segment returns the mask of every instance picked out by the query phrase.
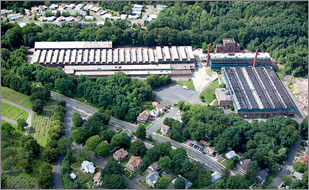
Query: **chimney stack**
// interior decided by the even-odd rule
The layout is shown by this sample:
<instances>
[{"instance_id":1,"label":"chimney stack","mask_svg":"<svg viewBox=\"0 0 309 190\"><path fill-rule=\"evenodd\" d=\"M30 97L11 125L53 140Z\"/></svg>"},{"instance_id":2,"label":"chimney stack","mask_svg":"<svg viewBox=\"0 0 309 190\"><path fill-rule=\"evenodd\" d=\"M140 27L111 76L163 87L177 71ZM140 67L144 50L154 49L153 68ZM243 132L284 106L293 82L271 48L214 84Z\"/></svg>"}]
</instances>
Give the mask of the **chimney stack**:
<instances>
[{"instance_id":1,"label":"chimney stack","mask_svg":"<svg viewBox=\"0 0 309 190\"><path fill-rule=\"evenodd\" d=\"M255 57L253 67L256 67L256 62L258 51L258 50L257 48Z\"/></svg>"},{"instance_id":2,"label":"chimney stack","mask_svg":"<svg viewBox=\"0 0 309 190\"><path fill-rule=\"evenodd\" d=\"M209 52L210 54L210 43L208 46L208 54L206 66L209 66L209 61L210 57Z\"/></svg>"}]
</instances>

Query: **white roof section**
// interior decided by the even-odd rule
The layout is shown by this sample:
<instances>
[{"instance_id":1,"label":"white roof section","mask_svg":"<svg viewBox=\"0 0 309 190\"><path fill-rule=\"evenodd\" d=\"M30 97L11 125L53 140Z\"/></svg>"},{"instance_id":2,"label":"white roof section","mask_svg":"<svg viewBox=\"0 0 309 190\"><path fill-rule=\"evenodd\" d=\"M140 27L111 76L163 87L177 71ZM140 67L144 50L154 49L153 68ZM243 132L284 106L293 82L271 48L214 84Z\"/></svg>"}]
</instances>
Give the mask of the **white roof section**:
<instances>
[{"instance_id":1,"label":"white roof section","mask_svg":"<svg viewBox=\"0 0 309 190\"><path fill-rule=\"evenodd\" d=\"M36 50L38 51L35 51L32 58L31 63L33 63L37 61L39 61L39 57L41 52L41 50Z\"/></svg>"},{"instance_id":2,"label":"white roof section","mask_svg":"<svg viewBox=\"0 0 309 190\"><path fill-rule=\"evenodd\" d=\"M77 176L73 173L70 174L71 179L75 179L76 177Z\"/></svg>"},{"instance_id":3,"label":"white roof section","mask_svg":"<svg viewBox=\"0 0 309 190\"><path fill-rule=\"evenodd\" d=\"M236 151L231 151L225 154L225 155L228 159L232 159L235 155L236 156L238 155L234 152Z\"/></svg>"},{"instance_id":4,"label":"white roof section","mask_svg":"<svg viewBox=\"0 0 309 190\"><path fill-rule=\"evenodd\" d=\"M113 53L112 49L109 49L107 53L108 53L107 58L108 58L107 61L108 63L112 63L113 62L112 58L113 60Z\"/></svg>"},{"instance_id":5,"label":"white roof section","mask_svg":"<svg viewBox=\"0 0 309 190\"><path fill-rule=\"evenodd\" d=\"M99 48L112 48L112 43L111 41L91 42L78 42L65 41L61 42L35 42L35 44L34 48L37 49L74 49Z\"/></svg>"},{"instance_id":6,"label":"white roof section","mask_svg":"<svg viewBox=\"0 0 309 190\"><path fill-rule=\"evenodd\" d=\"M221 174L219 172L215 172L211 174L212 178L212 183L213 183L219 180L220 178L221 180Z\"/></svg>"},{"instance_id":7,"label":"white roof section","mask_svg":"<svg viewBox=\"0 0 309 190\"><path fill-rule=\"evenodd\" d=\"M101 59L102 62L106 62L107 58L107 51L108 50L105 49L101 50L101 52L102 56L101 54L102 61Z\"/></svg>"},{"instance_id":8,"label":"white roof section","mask_svg":"<svg viewBox=\"0 0 309 190\"><path fill-rule=\"evenodd\" d=\"M85 49L87 50L84 50L83 55L83 64L84 64L88 63L89 49Z\"/></svg>"},{"instance_id":9,"label":"white roof section","mask_svg":"<svg viewBox=\"0 0 309 190\"><path fill-rule=\"evenodd\" d=\"M52 58L52 64L53 64L57 63L59 50L57 50L59 49L55 50Z\"/></svg>"},{"instance_id":10,"label":"white roof section","mask_svg":"<svg viewBox=\"0 0 309 190\"><path fill-rule=\"evenodd\" d=\"M156 46L156 51L157 55L156 53L157 56L156 56L158 60L162 60L163 58L162 52L162 48L160 46Z\"/></svg>"},{"instance_id":11,"label":"white roof section","mask_svg":"<svg viewBox=\"0 0 309 190\"><path fill-rule=\"evenodd\" d=\"M174 60L178 60L179 58L176 46L172 46L172 54L174 58Z\"/></svg>"},{"instance_id":12,"label":"white roof section","mask_svg":"<svg viewBox=\"0 0 309 190\"><path fill-rule=\"evenodd\" d=\"M149 61L150 63L154 63L155 61L154 54L154 50L151 48L149 48Z\"/></svg>"},{"instance_id":13,"label":"white roof section","mask_svg":"<svg viewBox=\"0 0 309 190\"><path fill-rule=\"evenodd\" d=\"M77 50L75 49L71 51L71 62L69 63L74 64L75 64L77 55Z\"/></svg>"},{"instance_id":14,"label":"white roof section","mask_svg":"<svg viewBox=\"0 0 309 190\"><path fill-rule=\"evenodd\" d=\"M149 49L145 48L144 47L143 52L144 63L148 63L149 61L148 54L148 50Z\"/></svg>"},{"instance_id":15,"label":"white roof section","mask_svg":"<svg viewBox=\"0 0 309 190\"><path fill-rule=\"evenodd\" d=\"M129 54L131 54L129 49L126 49L126 55L125 53L126 57L125 59L127 60L124 62L129 63L131 62L131 55Z\"/></svg>"},{"instance_id":16,"label":"white roof section","mask_svg":"<svg viewBox=\"0 0 309 190\"><path fill-rule=\"evenodd\" d=\"M179 50L180 56L182 59L187 59L186 53L185 52L185 48L183 46L179 46Z\"/></svg>"},{"instance_id":17,"label":"white roof section","mask_svg":"<svg viewBox=\"0 0 309 190\"><path fill-rule=\"evenodd\" d=\"M96 64L100 63L100 62L101 58L100 60L101 56L101 50L99 49L96 50L95 58L95 62Z\"/></svg>"},{"instance_id":18,"label":"white roof section","mask_svg":"<svg viewBox=\"0 0 309 190\"><path fill-rule=\"evenodd\" d=\"M44 63L45 62L45 58L46 56L47 50L43 50L40 57L39 63Z\"/></svg>"},{"instance_id":19,"label":"white roof section","mask_svg":"<svg viewBox=\"0 0 309 190\"><path fill-rule=\"evenodd\" d=\"M136 63L137 61L136 53L136 49L132 49L131 52L131 58L133 63Z\"/></svg>"},{"instance_id":20,"label":"white roof section","mask_svg":"<svg viewBox=\"0 0 309 190\"><path fill-rule=\"evenodd\" d=\"M86 161L85 160L82 164L82 170L83 170L88 173L94 173L95 172L95 168L92 162Z\"/></svg>"},{"instance_id":21,"label":"white roof section","mask_svg":"<svg viewBox=\"0 0 309 190\"><path fill-rule=\"evenodd\" d=\"M89 61L90 63L94 63L94 49L92 49L90 50Z\"/></svg>"},{"instance_id":22,"label":"white roof section","mask_svg":"<svg viewBox=\"0 0 309 190\"><path fill-rule=\"evenodd\" d=\"M112 52L114 53L113 62L114 63L118 63L119 62L118 58L119 56L118 49L116 49Z\"/></svg>"},{"instance_id":23,"label":"white roof section","mask_svg":"<svg viewBox=\"0 0 309 190\"><path fill-rule=\"evenodd\" d=\"M81 50L78 51L77 59L77 63L81 63L82 61L82 57L83 51Z\"/></svg>"},{"instance_id":24,"label":"white roof section","mask_svg":"<svg viewBox=\"0 0 309 190\"><path fill-rule=\"evenodd\" d=\"M142 63L143 61L142 53L142 49L140 48L139 47L137 51L138 59L138 63Z\"/></svg>"},{"instance_id":25,"label":"white roof section","mask_svg":"<svg viewBox=\"0 0 309 190\"><path fill-rule=\"evenodd\" d=\"M125 57L123 56L125 56L124 53L125 53L124 50L125 49L120 49L119 52L119 61L120 63L124 63L125 59Z\"/></svg>"},{"instance_id":26,"label":"white roof section","mask_svg":"<svg viewBox=\"0 0 309 190\"><path fill-rule=\"evenodd\" d=\"M59 58L58 62L59 64L63 64L64 60L64 56L65 50L61 49L63 50L60 50Z\"/></svg>"}]
</instances>

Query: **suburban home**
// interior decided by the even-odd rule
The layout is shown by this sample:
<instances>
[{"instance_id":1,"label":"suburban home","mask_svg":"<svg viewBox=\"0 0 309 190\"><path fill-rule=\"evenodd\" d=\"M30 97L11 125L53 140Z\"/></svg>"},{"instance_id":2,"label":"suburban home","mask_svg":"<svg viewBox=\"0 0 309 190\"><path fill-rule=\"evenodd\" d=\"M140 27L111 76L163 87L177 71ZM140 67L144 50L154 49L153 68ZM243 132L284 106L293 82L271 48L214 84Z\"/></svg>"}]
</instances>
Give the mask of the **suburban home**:
<instances>
[{"instance_id":1,"label":"suburban home","mask_svg":"<svg viewBox=\"0 0 309 190\"><path fill-rule=\"evenodd\" d=\"M221 179L221 174L219 172L215 172L211 174L212 178L212 183L215 183Z\"/></svg>"},{"instance_id":2,"label":"suburban home","mask_svg":"<svg viewBox=\"0 0 309 190\"><path fill-rule=\"evenodd\" d=\"M57 19L56 18L55 16L50 16L52 17L47 17L47 21L50 22L52 22Z\"/></svg>"},{"instance_id":3,"label":"suburban home","mask_svg":"<svg viewBox=\"0 0 309 190\"><path fill-rule=\"evenodd\" d=\"M74 17L75 16L77 15L77 11L76 10L72 10L71 13Z\"/></svg>"},{"instance_id":4,"label":"suburban home","mask_svg":"<svg viewBox=\"0 0 309 190\"><path fill-rule=\"evenodd\" d=\"M67 21L74 21L74 17L70 16L71 17L67 17L66 20Z\"/></svg>"},{"instance_id":5,"label":"suburban home","mask_svg":"<svg viewBox=\"0 0 309 190\"><path fill-rule=\"evenodd\" d=\"M154 187L155 187L155 183L158 181L159 177L160 177L158 172L156 171L149 173L146 178L146 183L151 186Z\"/></svg>"},{"instance_id":6,"label":"suburban home","mask_svg":"<svg viewBox=\"0 0 309 190\"><path fill-rule=\"evenodd\" d=\"M165 108L165 106L157 102L153 102L152 105L155 106L158 111L163 112ZM139 23L138 20L137 23ZM143 26L143 25L142 24L142 26Z\"/></svg>"},{"instance_id":7,"label":"suburban home","mask_svg":"<svg viewBox=\"0 0 309 190\"><path fill-rule=\"evenodd\" d=\"M207 147L206 150L207 151L209 155L213 155L215 151L215 148L213 147Z\"/></svg>"},{"instance_id":8,"label":"suburban home","mask_svg":"<svg viewBox=\"0 0 309 190\"><path fill-rule=\"evenodd\" d=\"M160 169L161 169L159 165L158 166L158 162L155 162L149 166L146 171L147 173L151 173L159 170Z\"/></svg>"},{"instance_id":9,"label":"suburban home","mask_svg":"<svg viewBox=\"0 0 309 190\"><path fill-rule=\"evenodd\" d=\"M159 12L166 8L168 6L164 5L156 5L156 8L158 12Z\"/></svg>"},{"instance_id":10,"label":"suburban home","mask_svg":"<svg viewBox=\"0 0 309 190\"><path fill-rule=\"evenodd\" d=\"M63 4L59 6L59 10L62 11L66 9L66 4Z\"/></svg>"},{"instance_id":11,"label":"suburban home","mask_svg":"<svg viewBox=\"0 0 309 190\"><path fill-rule=\"evenodd\" d=\"M150 23L151 21L152 23L152 19L150 18L145 19Z\"/></svg>"},{"instance_id":12,"label":"suburban home","mask_svg":"<svg viewBox=\"0 0 309 190\"><path fill-rule=\"evenodd\" d=\"M87 4L84 8L84 10L89 10L94 6L91 4Z\"/></svg>"},{"instance_id":13,"label":"suburban home","mask_svg":"<svg viewBox=\"0 0 309 190\"><path fill-rule=\"evenodd\" d=\"M262 170L261 170L257 173L256 180L256 181L262 185L265 183L269 172L269 170L270 169L266 168Z\"/></svg>"},{"instance_id":14,"label":"suburban home","mask_svg":"<svg viewBox=\"0 0 309 190\"><path fill-rule=\"evenodd\" d=\"M44 5L39 5L38 7L41 11L45 11L46 10L46 6Z\"/></svg>"},{"instance_id":15,"label":"suburban home","mask_svg":"<svg viewBox=\"0 0 309 190\"><path fill-rule=\"evenodd\" d=\"M35 13L38 12L39 12L39 8L35 6L36 7L31 7L31 11Z\"/></svg>"},{"instance_id":16,"label":"suburban home","mask_svg":"<svg viewBox=\"0 0 309 190\"><path fill-rule=\"evenodd\" d=\"M159 115L159 111L158 111L154 109L152 111L151 109L150 115L155 116L153 117L158 117Z\"/></svg>"},{"instance_id":17,"label":"suburban home","mask_svg":"<svg viewBox=\"0 0 309 190\"><path fill-rule=\"evenodd\" d=\"M110 17L110 19L116 21L114 20L119 20L120 18L121 17L113 16L115 17Z\"/></svg>"},{"instance_id":18,"label":"suburban home","mask_svg":"<svg viewBox=\"0 0 309 190\"><path fill-rule=\"evenodd\" d=\"M161 12L156 11L155 12L154 10L153 15L157 15Z\"/></svg>"},{"instance_id":19,"label":"suburban home","mask_svg":"<svg viewBox=\"0 0 309 190\"><path fill-rule=\"evenodd\" d=\"M299 156L298 161L302 162L308 165L308 156L306 155L304 156Z\"/></svg>"},{"instance_id":20,"label":"suburban home","mask_svg":"<svg viewBox=\"0 0 309 190\"><path fill-rule=\"evenodd\" d=\"M122 148L120 149L113 154L113 158L117 161L120 162L128 158L128 154L129 155L127 151Z\"/></svg>"},{"instance_id":21,"label":"suburban home","mask_svg":"<svg viewBox=\"0 0 309 190\"><path fill-rule=\"evenodd\" d=\"M104 19L107 19L105 18L110 19L112 17L111 14L105 14L101 17Z\"/></svg>"},{"instance_id":22,"label":"suburban home","mask_svg":"<svg viewBox=\"0 0 309 190\"><path fill-rule=\"evenodd\" d=\"M135 4L131 5L135 8L142 9L143 7L143 5L137 4Z\"/></svg>"},{"instance_id":23,"label":"suburban home","mask_svg":"<svg viewBox=\"0 0 309 190\"><path fill-rule=\"evenodd\" d=\"M143 165L142 160L139 156L135 157L137 156L131 156L131 157L128 163L126 164L125 165L125 169L127 169L129 171L134 173L142 168Z\"/></svg>"},{"instance_id":24,"label":"suburban home","mask_svg":"<svg viewBox=\"0 0 309 190\"><path fill-rule=\"evenodd\" d=\"M75 6L75 4L70 4L68 7L69 9L73 9Z\"/></svg>"},{"instance_id":25,"label":"suburban home","mask_svg":"<svg viewBox=\"0 0 309 190\"><path fill-rule=\"evenodd\" d=\"M85 20L94 20L94 17L92 16L85 16Z\"/></svg>"},{"instance_id":26,"label":"suburban home","mask_svg":"<svg viewBox=\"0 0 309 190\"><path fill-rule=\"evenodd\" d=\"M245 175L248 169L251 165L251 161L252 162L249 158L248 160L245 160L244 163L241 167L240 172L241 175Z\"/></svg>"},{"instance_id":27,"label":"suburban home","mask_svg":"<svg viewBox=\"0 0 309 190\"><path fill-rule=\"evenodd\" d=\"M50 10L54 10L58 8L58 4L52 4L49 6Z\"/></svg>"},{"instance_id":28,"label":"suburban home","mask_svg":"<svg viewBox=\"0 0 309 190\"><path fill-rule=\"evenodd\" d=\"M180 175L177 176L180 177L184 179L185 181L185 189L188 189L192 187L192 183Z\"/></svg>"},{"instance_id":29,"label":"suburban home","mask_svg":"<svg viewBox=\"0 0 309 190\"><path fill-rule=\"evenodd\" d=\"M78 21L81 21L82 19L82 17L80 16L78 16L74 18Z\"/></svg>"},{"instance_id":30,"label":"suburban home","mask_svg":"<svg viewBox=\"0 0 309 190\"><path fill-rule=\"evenodd\" d=\"M149 15L149 18L153 20L157 18L157 15Z\"/></svg>"},{"instance_id":31,"label":"suburban home","mask_svg":"<svg viewBox=\"0 0 309 190\"><path fill-rule=\"evenodd\" d=\"M61 16L57 18L57 22L58 20L59 22L65 20L65 17L63 16Z\"/></svg>"},{"instance_id":32,"label":"suburban home","mask_svg":"<svg viewBox=\"0 0 309 190\"><path fill-rule=\"evenodd\" d=\"M235 156L239 156L234 152L236 151L229 151L229 152L225 154L225 156L227 159L231 159Z\"/></svg>"},{"instance_id":33,"label":"suburban home","mask_svg":"<svg viewBox=\"0 0 309 190\"><path fill-rule=\"evenodd\" d=\"M83 161L82 165L80 166L82 166L81 169L82 170L87 173L94 173L95 172L95 168L93 163L88 161Z\"/></svg>"},{"instance_id":34,"label":"suburban home","mask_svg":"<svg viewBox=\"0 0 309 190\"><path fill-rule=\"evenodd\" d=\"M130 20L133 19L138 19L140 17L137 15L129 15L128 19Z\"/></svg>"},{"instance_id":35,"label":"suburban home","mask_svg":"<svg viewBox=\"0 0 309 190\"><path fill-rule=\"evenodd\" d=\"M25 12L27 16L30 16L31 14L30 10L28 9L24 9Z\"/></svg>"},{"instance_id":36,"label":"suburban home","mask_svg":"<svg viewBox=\"0 0 309 190\"><path fill-rule=\"evenodd\" d=\"M302 175L304 174L296 171L295 171L293 175L297 180L302 180Z\"/></svg>"},{"instance_id":37,"label":"suburban home","mask_svg":"<svg viewBox=\"0 0 309 190\"><path fill-rule=\"evenodd\" d=\"M137 120L138 123L142 123L145 124L148 118L149 114L150 113L146 110L143 111L143 112L138 115Z\"/></svg>"},{"instance_id":38,"label":"suburban home","mask_svg":"<svg viewBox=\"0 0 309 190\"><path fill-rule=\"evenodd\" d=\"M42 22L47 21L47 18L44 16L42 16L37 19Z\"/></svg>"},{"instance_id":39,"label":"suburban home","mask_svg":"<svg viewBox=\"0 0 309 190\"><path fill-rule=\"evenodd\" d=\"M75 9L77 10L81 10L84 5L84 4L81 3L77 5Z\"/></svg>"},{"instance_id":40,"label":"suburban home","mask_svg":"<svg viewBox=\"0 0 309 190\"><path fill-rule=\"evenodd\" d=\"M132 134L131 133L128 129L125 129L121 131L121 133L125 133L131 138L132 138Z\"/></svg>"},{"instance_id":41,"label":"suburban home","mask_svg":"<svg viewBox=\"0 0 309 190\"><path fill-rule=\"evenodd\" d=\"M70 174L71 179L75 179L76 177L77 176L73 173Z\"/></svg>"},{"instance_id":42,"label":"suburban home","mask_svg":"<svg viewBox=\"0 0 309 190\"><path fill-rule=\"evenodd\" d=\"M102 7L93 7L89 10L93 12L98 12L101 8Z\"/></svg>"},{"instance_id":43,"label":"suburban home","mask_svg":"<svg viewBox=\"0 0 309 190\"><path fill-rule=\"evenodd\" d=\"M102 177L101 176L101 172L97 172L93 178L93 180L95 184L96 185L100 187L102 183L101 179Z\"/></svg>"},{"instance_id":44,"label":"suburban home","mask_svg":"<svg viewBox=\"0 0 309 190\"><path fill-rule=\"evenodd\" d=\"M166 135L169 133L170 129L170 127L164 124L163 124L161 128L161 134Z\"/></svg>"},{"instance_id":45,"label":"suburban home","mask_svg":"<svg viewBox=\"0 0 309 190\"><path fill-rule=\"evenodd\" d=\"M127 15L126 14L122 14L120 15L121 19L122 20L126 20L127 19Z\"/></svg>"}]
</instances>

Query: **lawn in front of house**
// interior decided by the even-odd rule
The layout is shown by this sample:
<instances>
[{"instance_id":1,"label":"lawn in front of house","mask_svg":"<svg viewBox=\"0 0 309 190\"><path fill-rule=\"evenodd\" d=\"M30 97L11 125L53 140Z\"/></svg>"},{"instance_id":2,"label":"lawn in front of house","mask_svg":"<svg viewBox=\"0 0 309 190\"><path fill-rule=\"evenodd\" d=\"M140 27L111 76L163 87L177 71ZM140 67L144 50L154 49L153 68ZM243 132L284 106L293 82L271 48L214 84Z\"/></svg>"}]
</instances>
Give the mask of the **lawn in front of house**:
<instances>
[{"instance_id":1,"label":"lawn in front of house","mask_svg":"<svg viewBox=\"0 0 309 190\"><path fill-rule=\"evenodd\" d=\"M192 79L189 80L191 81L175 81L176 83L181 85L182 86L186 86L190 89L195 91L195 87Z\"/></svg>"},{"instance_id":2,"label":"lawn in front of house","mask_svg":"<svg viewBox=\"0 0 309 190\"><path fill-rule=\"evenodd\" d=\"M133 172L129 178L131 180L132 180L139 176L140 175L139 172L140 171L136 171L134 174Z\"/></svg>"},{"instance_id":3,"label":"lawn in front of house","mask_svg":"<svg viewBox=\"0 0 309 190\"><path fill-rule=\"evenodd\" d=\"M215 97L215 90L219 85L218 79L215 80L210 84L201 92L199 97L202 102L201 96L204 96L204 101L206 104L210 104L215 98L214 95Z\"/></svg>"},{"instance_id":4,"label":"lawn in front of house","mask_svg":"<svg viewBox=\"0 0 309 190\"><path fill-rule=\"evenodd\" d=\"M132 155L129 156L129 157L121 162L119 163L123 166L127 163L128 163L130 158L131 158Z\"/></svg>"},{"instance_id":5,"label":"lawn in front of house","mask_svg":"<svg viewBox=\"0 0 309 190\"><path fill-rule=\"evenodd\" d=\"M31 109L31 104L32 104L30 100L30 96L25 95L12 89L6 87L2 87L1 85L1 98L5 99L19 105L23 106L23 107Z\"/></svg>"},{"instance_id":6,"label":"lawn in front of house","mask_svg":"<svg viewBox=\"0 0 309 190\"><path fill-rule=\"evenodd\" d=\"M33 114L31 126L29 133L33 135L33 136L38 142L41 146L45 147L45 146L47 143L48 136L48 132L50 124L54 121L54 109L44 109L42 114L40 115L39 115L36 113Z\"/></svg>"},{"instance_id":7,"label":"lawn in front of house","mask_svg":"<svg viewBox=\"0 0 309 190\"><path fill-rule=\"evenodd\" d=\"M1 102L1 116L3 116L16 121L19 119L24 119L26 121L28 117L29 113L25 111L16 107L11 105L4 102Z\"/></svg>"}]
</instances>

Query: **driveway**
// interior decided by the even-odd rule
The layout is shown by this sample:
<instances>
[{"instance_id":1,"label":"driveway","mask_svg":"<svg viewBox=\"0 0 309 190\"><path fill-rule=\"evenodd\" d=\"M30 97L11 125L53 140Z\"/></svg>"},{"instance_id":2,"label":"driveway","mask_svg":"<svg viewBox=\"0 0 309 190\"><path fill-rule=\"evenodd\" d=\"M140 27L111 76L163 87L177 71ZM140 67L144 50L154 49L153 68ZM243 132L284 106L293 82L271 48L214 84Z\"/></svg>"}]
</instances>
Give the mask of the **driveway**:
<instances>
[{"instance_id":1,"label":"driveway","mask_svg":"<svg viewBox=\"0 0 309 190\"><path fill-rule=\"evenodd\" d=\"M27 112L28 112L28 115L29 113L26 123L27 121L28 126L24 128L26 129L25 135L28 135L29 134L29 130L31 125L31 120L34 112L31 110L22 106L9 101L4 99L1 99L2 102L6 103L18 108L23 110Z\"/></svg>"},{"instance_id":2,"label":"driveway","mask_svg":"<svg viewBox=\"0 0 309 190\"><path fill-rule=\"evenodd\" d=\"M91 161L95 163L97 165L103 169L107 163L106 164L106 160L109 158L105 156L100 156L96 154L92 154L91 157Z\"/></svg>"}]
</instances>

